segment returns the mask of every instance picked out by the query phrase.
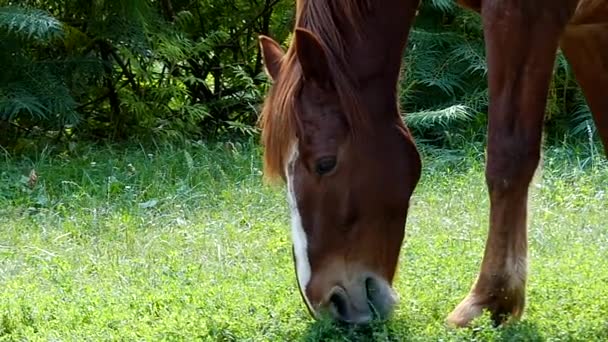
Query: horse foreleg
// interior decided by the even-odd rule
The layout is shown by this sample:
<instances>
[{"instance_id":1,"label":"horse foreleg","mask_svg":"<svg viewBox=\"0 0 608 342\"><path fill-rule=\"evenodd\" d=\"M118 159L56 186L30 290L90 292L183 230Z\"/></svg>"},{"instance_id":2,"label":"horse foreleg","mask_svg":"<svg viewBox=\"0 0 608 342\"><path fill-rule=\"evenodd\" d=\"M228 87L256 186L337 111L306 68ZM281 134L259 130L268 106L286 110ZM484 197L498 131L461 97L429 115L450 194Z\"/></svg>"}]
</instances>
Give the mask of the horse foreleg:
<instances>
[{"instance_id":1,"label":"horse foreleg","mask_svg":"<svg viewBox=\"0 0 608 342\"><path fill-rule=\"evenodd\" d=\"M600 23L596 24L576 25L569 25L561 38L560 45L574 71L576 78L584 93L593 115L596 126L603 143L606 154L608 157L608 23Z\"/></svg>"},{"instance_id":2,"label":"horse foreleg","mask_svg":"<svg viewBox=\"0 0 608 342\"><path fill-rule=\"evenodd\" d=\"M458 326L466 326L485 309L490 311L493 321L497 324L505 322L508 317L518 318L522 315L525 304L525 292L527 273L527 209L528 187L539 162L543 121L548 89L560 36L573 10L573 5L565 6L566 1L549 0L532 2L520 1L483 1L481 10L489 71L488 76L490 98L486 174L486 180L490 198L490 220L484 255L477 279L468 295L448 316L448 323Z\"/></svg>"}]
</instances>

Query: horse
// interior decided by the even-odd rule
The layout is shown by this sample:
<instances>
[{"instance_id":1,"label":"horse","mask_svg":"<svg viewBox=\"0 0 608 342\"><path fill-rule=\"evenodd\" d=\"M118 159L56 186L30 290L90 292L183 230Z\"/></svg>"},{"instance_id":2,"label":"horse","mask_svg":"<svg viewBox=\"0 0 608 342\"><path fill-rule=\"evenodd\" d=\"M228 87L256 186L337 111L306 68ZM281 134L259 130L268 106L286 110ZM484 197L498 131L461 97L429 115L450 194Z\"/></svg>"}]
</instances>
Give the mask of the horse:
<instances>
[{"instance_id":1,"label":"horse","mask_svg":"<svg viewBox=\"0 0 608 342\"><path fill-rule=\"evenodd\" d=\"M292 253L298 289L309 312L315 319L327 314L337 321L354 324L366 324L377 318L389 318L399 299L392 286L404 234L411 197L419 180L422 166L415 142L399 113L397 86L405 48L420 0L297 0L294 32L287 51L269 36L259 35L259 43L264 67L271 84L264 100L260 120L265 179L285 185L291 218ZM569 62L590 106L604 148L608 154L608 53L608 0L458 0L459 4L481 14L487 61L489 98L485 176L490 201L489 228L479 272L468 293L445 319L450 326L464 327L487 310L496 326L521 317L526 304L528 187L539 163L544 114L556 54L560 48Z\"/></svg>"}]
</instances>

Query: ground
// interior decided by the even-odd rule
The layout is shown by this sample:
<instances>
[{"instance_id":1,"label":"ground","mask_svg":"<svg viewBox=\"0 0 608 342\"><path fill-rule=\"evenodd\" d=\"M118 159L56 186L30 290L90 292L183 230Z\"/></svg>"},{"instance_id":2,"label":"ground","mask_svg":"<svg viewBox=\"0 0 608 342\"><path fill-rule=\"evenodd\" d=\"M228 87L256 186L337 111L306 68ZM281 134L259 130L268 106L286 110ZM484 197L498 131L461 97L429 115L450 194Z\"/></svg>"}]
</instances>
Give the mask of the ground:
<instances>
[{"instance_id":1,"label":"ground","mask_svg":"<svg viewBox=\"0 0 608 342\"><path fill-rule=\"evenodd\" d=\"M492 328L487 315L477 320L471 329L452 330L443 325L445 317L467 292L475 277L481 259L487 227L488 201L483 174L483 147L470 148L465 151L423 151L424 168L422 180L415 193L395 285L401 301L391 320L364 328L339 327L327 321L317 322L310 319L297 289L290 249L289 220L284 189L262 184L259 149L252 142L192 144L185 147L78 147L70 152L43 150L29 158L0 154L0 340L217 340L260 341L306 340L450 341L457 340L595 341L608 338L608 161L602 156L554 147L548 148L530 199L528 307L521 322L499 329ZM29 176L32 169L37 172L37 180Z\"/></svg>"}]
</instances>

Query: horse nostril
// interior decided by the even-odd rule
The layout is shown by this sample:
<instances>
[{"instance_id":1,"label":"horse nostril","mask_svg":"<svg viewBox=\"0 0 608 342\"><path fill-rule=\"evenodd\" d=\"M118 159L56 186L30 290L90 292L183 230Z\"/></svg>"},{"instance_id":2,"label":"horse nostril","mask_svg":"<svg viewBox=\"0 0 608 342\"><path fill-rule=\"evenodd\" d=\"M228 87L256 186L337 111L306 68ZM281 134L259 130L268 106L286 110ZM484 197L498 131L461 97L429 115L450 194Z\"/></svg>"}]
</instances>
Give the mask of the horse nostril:
<instances>
[{"instance_id":1,"label":"horse nostril","mask_svg":"<svg viewBox=\"0 0 608 342\"><path fill-rule=\"evenodd\" d=\"M347 300L343 291L337 290L335 291L334 291L329 300L332 305L333 305L337 315L342 319L343 319L348 316Z\"/></svg>"},{"instance_id":2,"label":"horse nostril","mask_svg":"<svg viewBox=\"0 0 608 342\"><path fill-rule=\"evenodd\" d=\"M365 292L359 292L359 297L351 297L352 294L347 293L345 288L339 287L333 288L333 290L328 300L329 308L333 318L343 323L350 324L365 324L371 321L372 317L369 307L364 304L366 304ZM362 305L356 304L362 300L363 300ZM359 290L363 290L361 286Z\"/></svg>"},{"instance_id":3,"label":"horse nostril","mask_svg":"<svg viewBox=\"0 0 608 342\"><path fill-rule=\"evenodd\" d=\"M370 278L365 279L365 290L367 295L367 299L369 303L373 306L376 298L380 295L380 291L381 291L378 285L378 283L375 279L370 277Z\"/></svg>"},{"instance_id":4,"label":"horse nostril","mask_svg":"<svg viewBox=\"0 0 608 342\"><path fill-rule=\"evenodd\" d=\"M390 313L395 305L397 300L389 284L382 279L371 276L365 279L365 286L368 305L375 316L382 319L386 318Z\"/></svg>"},{"instance_id":5,"label":"horse nostril","mask_svg":"<svg viewBox=\"0 0 608 342\"><path fill-rule=\"evenodd\" d=\"M374 281L373 278L369 277L365 280L365 283L367 298L370 299L375 296L377 289L374 285Z\"/></svg>"},{"instance_id":6,"label":"horse nostril","mask_svg":"<svg viewBox=\"0 0 608 342\"><path fill-rule=\"evenodd\" d=\"M367 300L368 304L374 313L376 311L375 304L375 299L378 297L379 293L379 289L377 285L375 280L370 277L365 280L365 284Z\"/></svg>"}]
</instances>

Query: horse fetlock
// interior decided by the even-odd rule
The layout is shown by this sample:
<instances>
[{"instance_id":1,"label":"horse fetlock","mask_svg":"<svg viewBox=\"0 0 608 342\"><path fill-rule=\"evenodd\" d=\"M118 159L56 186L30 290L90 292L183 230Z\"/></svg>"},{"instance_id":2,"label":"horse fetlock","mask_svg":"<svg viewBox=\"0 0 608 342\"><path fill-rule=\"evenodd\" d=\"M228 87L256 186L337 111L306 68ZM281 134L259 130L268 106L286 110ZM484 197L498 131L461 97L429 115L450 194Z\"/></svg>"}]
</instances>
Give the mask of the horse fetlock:
<instances>
[{"instance_id":1,"label":"horse fetlock","mask_svg":"<svg viewBox=\"0 0 608 342\"><path fill-rule=\"evenodd\" d=\"M486 286L478 282L468 295L464 298L448 316L447 323L452 326L459 327L467 327L476 318L482 315L484 310L488 311L495 326L505 324L512 320L519 320L523 313L525 305L525 284L515 287L508 287L506 282L501 285Z\"/></svg>"}]
</instances>

